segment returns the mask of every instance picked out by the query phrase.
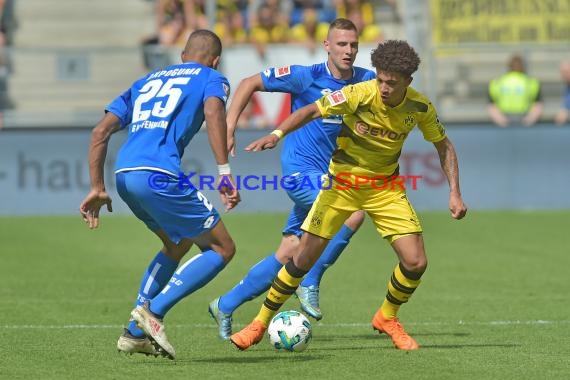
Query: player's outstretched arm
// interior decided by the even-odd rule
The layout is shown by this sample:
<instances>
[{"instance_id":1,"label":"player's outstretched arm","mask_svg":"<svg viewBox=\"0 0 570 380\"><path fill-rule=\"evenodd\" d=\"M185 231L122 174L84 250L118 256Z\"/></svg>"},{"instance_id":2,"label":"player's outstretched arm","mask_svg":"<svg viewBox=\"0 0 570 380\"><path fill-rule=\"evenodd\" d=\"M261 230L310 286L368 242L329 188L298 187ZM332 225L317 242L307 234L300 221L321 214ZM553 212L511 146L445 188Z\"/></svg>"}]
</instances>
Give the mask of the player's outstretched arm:
<instances>
[{"instance_id":1,"label":"player's outstretched arm","mask_svg":"<svg viewBox=\"0 0 570 380\"><path fill-rule=\"evenodd\" d=\"M235 156L235 130L240 116L250 100L255 91L264 91L263 83L261 78L261 74L255 74L241 81L236 90L233 96L228 110L226 119L227 123L227 141L228 151L232 157Z\"/></svg>"},{"instance_id":2,"label":"player's outstretched arm","mask_svg":"<svg viewBox=\"0 0 570 380\"><path fill-rule=\"evenodd\" d=\"M227 139L227 128L226 121L225 106L221 99L214 97L209 97L204 104L204 113L207 126L207 131L210 144L213 153L217 164L220 177L218 181L218 190L226 211L228 211L236 206L241 200L240 195L231 176L231 170L228 162Z\"/></svg>"},{"instance_id":3,"label":"player's outstretched arm","mask_svg":"<svg viewBox=\"0 0 570 380\"><path fill-rule=\"evenodd\" d=\"M461 219L467 214L467 207L463 201L460 190L459 181L459 173L457 156L452 142L446 137L446 138L434 144L439 156L441 166L448 180L450 190L449 203L449 207L451 215L454 219Z\"/></svg>"},{"instance_id":4,"label":"player's outstretched arm","mask_svg":"<svg viewBox=\"0 0 570 380\"><path fill-rule=\"evenodd\" d=\"M287 134L301 127L309 122L322 116L319 109L315 103L312 103L297 110L291 114L273 131L268 135L254 141L245 148L246 151L254 152L274 148L277 144L279 140Z\"/></svg>"},{"instance_id":5,"label":"player's outstretched arm","mask_svg":"<svg viewBox=\"0 0 570 380\"><path fill-rule=\"evenodd\" d=\"M104 181L104 166L108 145L111 135L120 129L120 121L118 117L112 113L108 111L92 131L88 157L91 188L90 192L80 205L79 209L83 219L91 229L99 227L99 215L101 207L106 206L108 211L112 213L112 201L106 191Z\"/></svg>"}]
</instances>

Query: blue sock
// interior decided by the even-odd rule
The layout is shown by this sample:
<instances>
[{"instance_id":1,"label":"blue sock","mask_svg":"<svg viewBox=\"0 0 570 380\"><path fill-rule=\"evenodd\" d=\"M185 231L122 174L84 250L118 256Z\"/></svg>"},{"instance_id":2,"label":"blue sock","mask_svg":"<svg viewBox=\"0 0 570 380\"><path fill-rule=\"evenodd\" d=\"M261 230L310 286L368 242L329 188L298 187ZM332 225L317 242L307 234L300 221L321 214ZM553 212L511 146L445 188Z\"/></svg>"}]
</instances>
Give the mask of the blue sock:
<instances>
[{"instance_id":1,"label":"blue sock","mask_svg":"<svg viewBox=\"0 0 570 380\"><path fill-rule=\"evenodd\" d=\"M135 306L142 305L147 299L151 299L159 293L169 281L177 267L179 263L160 252L159 252L152 261L143 276L140 287ZM143 331L138 328L135 321L131 320L128 325L127 328L130 334L136 337L143 337L144 335Z\"/></svg>"},{"instance_id":2,"label":"blue sock","mask_svg":"<svg viewBox=\"0 0 570 380\"><path fill-rule=\"evenodd\" d=\"M170 280L169 284L164 287L164 289L151 300L150 311L160 317L164 316L173 306L185 297L197 290L201 288L214 278L225 266L222 256L213 250L209 250L196 255L184 263L174 274Z\"/></svg>"},{"instance_id":3,"label":"blue sock","mask_svg":"<svg viewBox=\"0 0 570 380\"><path fill-rule=\"evenodd\" d=\"M343 224L341 228L329 243L318 260L315 263L305 277L300 286L306 287L311 286L319 286L323 275L326 270L335 263L342 252L348 244L350 239L354 233L350 228Z\"/></svg>"},{"instance_id":4,"label":"blue sock","mask_svg":"<svg viewBox=\"0 0 570 380\"><path fill-rule=\"evenodd\" d=\"M218 305L220 310L224 313L232 313L241 305L245 302L253 299L269 289L276 275L283 265L276 259L274 254L263 259L253 266L242 280L232 289L227 293L221 296Z\"/></svg>"}]
</instances>

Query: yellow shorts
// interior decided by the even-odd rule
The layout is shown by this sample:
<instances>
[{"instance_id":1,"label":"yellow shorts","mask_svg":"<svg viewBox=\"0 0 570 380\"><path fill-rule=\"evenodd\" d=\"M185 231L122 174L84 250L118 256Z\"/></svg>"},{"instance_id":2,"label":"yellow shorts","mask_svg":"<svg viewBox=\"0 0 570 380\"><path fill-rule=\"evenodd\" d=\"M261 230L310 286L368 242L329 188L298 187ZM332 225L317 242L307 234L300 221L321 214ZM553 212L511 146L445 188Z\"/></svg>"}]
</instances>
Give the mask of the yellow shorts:
<instances>
[{"instance_id":1,"label":"yellow shorts","mask_svg":"<svg viewBox=\"0 0 570 380\"><path fill-rule=\"evenodd\" d=\"M321 190L306 218L300 229L330 240L338 231L347 218L354 212L358 210L364 210L372 220L377 230L383 238L387 238L391 242L404 235L422 232L421 224L415 211L408 200L405 190L399 188L391 189L358 188L340 189L333 186L327 190Z\"/></svg>"}]
</instances>

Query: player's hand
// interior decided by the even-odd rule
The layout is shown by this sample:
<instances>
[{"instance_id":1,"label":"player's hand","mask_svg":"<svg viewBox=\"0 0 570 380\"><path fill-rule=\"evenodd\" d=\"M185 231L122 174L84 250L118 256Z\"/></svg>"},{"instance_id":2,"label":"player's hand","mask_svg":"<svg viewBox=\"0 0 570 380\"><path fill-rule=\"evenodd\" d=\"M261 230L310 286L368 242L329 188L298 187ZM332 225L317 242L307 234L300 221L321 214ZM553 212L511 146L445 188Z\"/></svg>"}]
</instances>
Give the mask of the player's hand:
<instances>
[{"instance_id":1,"label":"player's hand","mask_svg":"<svg viewBox=\"0 0 570 380\"><path fill-rule=\"evenodd\" d=\"M456 193L452 193L450 194L449 203L449 207L451 214L453 218L458 220L464 218L467 212L467 207L465 203L463 201L460 195Z\"/></svg>"},{"instance_id":2,"label":"player's hand","mask_svg":"<svg viewBox=\"0 0 570 380\"><path fill-rule=\"evenodd\" d=\"M108 194L104 191L91 190L91 191L83 201L80 206L79 210L81 214L84 221L88 226L91 229L97 228L99 225L99 215L101 207L106 206L108 211L112 213L112 201Z\"/></svg>"},{"instance_id":3,"label":"player's hand","mask_svg":"<svg viewBox=\"0 0 570 380\"><path fill-rule=\"evenodd\" d=\"M256 140L249 144L245 149L246 151L251 152L255 152L268 149L272 149L277 145L279 141L279 137L274 134L269 134Z\"/></svg>"},{"instance_id":4,"label":"player's hand","mask_svg":"<svg viewBox=\"0 0 570 380\"><path fill-rule=\"evenodd\" d=\"M230 175L223 175L219 176L218 181L218 190L220 194L221 200L224 205L225 211L227 212L234 208L241 201L241 197L238 190L233 178L230 173Z\"/></svg>"}]
</instances>

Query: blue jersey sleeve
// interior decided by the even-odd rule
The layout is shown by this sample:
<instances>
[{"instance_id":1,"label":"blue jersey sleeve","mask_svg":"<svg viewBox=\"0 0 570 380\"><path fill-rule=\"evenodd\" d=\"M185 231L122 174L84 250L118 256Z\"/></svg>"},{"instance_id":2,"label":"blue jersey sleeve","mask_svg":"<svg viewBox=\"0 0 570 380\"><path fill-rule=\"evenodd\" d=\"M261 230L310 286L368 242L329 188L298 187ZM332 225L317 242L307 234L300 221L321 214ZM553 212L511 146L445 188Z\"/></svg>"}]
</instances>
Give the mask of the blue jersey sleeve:
<instances>
[{"instance_id":1,"label":"blue jersey sleeve","mask_svg":"<svg viewBox=\"0 0 570 380\"><path fill-rule=\"evenodd\" d=\"M265 90L269 92L281 92L295 94L301 93L309 87L313 81L312 74L309 67L296 65L274 68L269 68L262 72L261 76Z\"/></svg>"},{"instance_id":2,"label":"blue jersey sleeve","mask_svg":"<svg viewBox=\"0 0 570 380\"><path fill-rule=\"evenodd\" d=\"M211 75L207 83L205 88L203 101L205 102L207 98L212 97L219 97L226 105L230 92L230 88L229 81L225 77L221 75L216 71L212 70Z\"/></svg>"},{"instance_id":3,"label":"blue jersey sleeve","mask_svg":"<svg viewBox=\"0 0 570 380\"><path fill-rule=\"evenodd\" d=\"M365 69L365 71L362 77L362 80L360 81L366 81L371 80L376 78L376 74L374 71L368 70Z\"/></svg>"},{"instance_id":4,"label":"blue jersey sleeve","mask_svg":"<svg viewBox=\"0 0 570 380\"><path fill-rule=\"evenodd\" d=\"M105 109L106 112L110 112L117 116L120 120L121 124L121 128L124 128L131 123L132 115L131 88L124 92L112 101Z\"/></svg>"}]
</instances>

